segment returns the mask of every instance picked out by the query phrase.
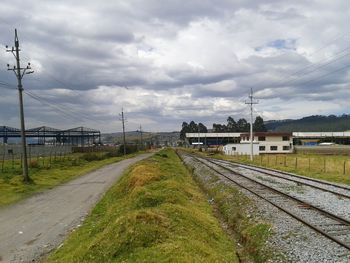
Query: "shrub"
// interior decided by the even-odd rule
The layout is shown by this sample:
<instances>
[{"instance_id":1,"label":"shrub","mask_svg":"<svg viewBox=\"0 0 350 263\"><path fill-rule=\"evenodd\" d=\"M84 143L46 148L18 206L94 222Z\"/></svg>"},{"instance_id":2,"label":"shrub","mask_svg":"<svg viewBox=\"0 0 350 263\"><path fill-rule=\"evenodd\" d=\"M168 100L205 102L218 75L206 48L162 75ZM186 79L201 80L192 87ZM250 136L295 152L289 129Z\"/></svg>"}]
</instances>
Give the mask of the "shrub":
<instances>
[{"instance_id":1,"label":"shrub","mask_svg":"<svg viewBox=\"0 0 350 263\"><path fill-rule=\"evenodd\" d=\"M92 161L103 160L104 158L104 156L96 154L97 153L87 153L82 155L82 159L83 159L87 161Z\"/></svg>"},{"instance_id":2,"label":"shrub","mask_svg":"<svg viewBox=\"0 0 350 263\"><path fill-rule=\"evenodd\" d=\"M114 151L110 151L104 154L104 156L105 158L118 157L122 156L122 153L118 152L120 151L115 150Z\"/></svg>"},{"instance_id":3,"label":"shrub","mask_svg":"<svg viewBox=\"0 0 350 263\"><path fill-rule=\"evenodd\" d=\"M137 146L138 145L127 145L125 146L126 152L126 154L129 154L134 153L138 151ZM118 151L120 154L124 154L124 145L121 145L118 150Z\"/></svg>"},{"instance_id":4,"label":"shrub","mask_svg":"<svg viewBox=\"0 0 350 263\"><path fill-rule=\"evenodd\" d=\"M38 161L36 160L31 160L29 164L29 167L32 168L39 168L40 166Z\"/></svg>"}]
</instances>

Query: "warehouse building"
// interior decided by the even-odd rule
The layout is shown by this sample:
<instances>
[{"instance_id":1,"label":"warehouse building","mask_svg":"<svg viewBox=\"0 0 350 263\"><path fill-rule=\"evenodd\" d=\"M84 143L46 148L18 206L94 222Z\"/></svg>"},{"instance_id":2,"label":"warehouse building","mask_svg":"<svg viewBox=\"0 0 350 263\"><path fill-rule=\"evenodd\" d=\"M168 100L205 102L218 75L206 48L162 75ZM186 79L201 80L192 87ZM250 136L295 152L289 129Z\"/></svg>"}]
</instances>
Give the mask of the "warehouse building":
<instances>
[{"instance_id":1,"label":"warehouse building","mask_svg":"<svg viewBox=\"0 0 350 263\"><path fill-rule=\"evenodd\" d=\"M223 150L226 154L246 154L250 153L250 142L249 133L186 133L186 137L191 145L212 146L217 146L224 145ZM293 138L292 133L282 132L255 132L253 139L253 150L254 154L267 153L293 153Z\"/></svg>"}]
</instances>

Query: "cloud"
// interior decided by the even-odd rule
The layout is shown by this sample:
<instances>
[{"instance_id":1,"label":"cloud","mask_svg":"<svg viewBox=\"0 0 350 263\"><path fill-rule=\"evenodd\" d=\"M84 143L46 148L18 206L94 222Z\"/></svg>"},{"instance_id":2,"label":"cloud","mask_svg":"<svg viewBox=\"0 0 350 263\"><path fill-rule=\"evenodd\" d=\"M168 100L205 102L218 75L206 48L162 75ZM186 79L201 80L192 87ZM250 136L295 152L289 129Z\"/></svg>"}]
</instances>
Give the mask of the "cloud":
<instances>
[{"instance_id":1,"label":"cloud","mask_svg":"<svg viewBox=\"0 0 350 263\"><path fill-rule=\"evenodd\" d=\"M108 131L121 130L118 113L124 108L128 117L128 129L135 129L141 124L147 130L177 130L183 121L200 121L210 126L214 122L224 122L229 115L235 118L248 117L248 111L244 99L252 87L260 101L255 110L267 119L295 118L310 114L348 113L349 107L346 99L349 95L350 35L347 24L350 5L346 0L326 1L291 1L263 0L229 1L193 0L183 3L171 0L161 1L105 1L101 4L91 0L84 1L83 5L75 1L15 1L3 3L0 13L0 45L12 44L14 27L19 29L22 63L31 62L36 74L25 76L23 82L26 90L39 96L41 101L25 95L27 126L46 125L60 128L81 125ZM5 125L18 126L17 92L2 88L0 121ZM0 51L0 81L16 85L14 74L6 70L6 64L14 62L13 55Z\"/></svg>"}]
</instances>

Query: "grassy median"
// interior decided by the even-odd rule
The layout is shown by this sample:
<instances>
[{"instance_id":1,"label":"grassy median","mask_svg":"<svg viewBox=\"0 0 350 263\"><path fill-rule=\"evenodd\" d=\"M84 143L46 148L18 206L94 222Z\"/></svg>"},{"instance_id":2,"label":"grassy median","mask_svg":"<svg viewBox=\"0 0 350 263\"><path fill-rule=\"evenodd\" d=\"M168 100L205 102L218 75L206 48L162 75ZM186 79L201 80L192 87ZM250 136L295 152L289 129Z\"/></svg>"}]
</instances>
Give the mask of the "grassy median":
<instances>
[{"instance_id":1,"label":"grassy median","mask_svg":"<svg viewBox=\"0 0 350 263\"><path fill-rule=\"evenodd\" d=\"M6 205L16 202L31 195L53 187L68 181L74 178L82 175L102 167L103 166L134 156L135 154L128 155L120 157L109 157L104 153L96 153L92 154L73 154L55 159L51 161L49 166L48 158L44 159L40 159L37 163L31 163L30 173L31 179L34 181L30 184L25 184L24 185L20 167L14 169L8 168L3 171L0 175L0 207Z\"/></svg>"},{"instance_id":2,"label":"grassy median","mask_svg":"<svg viewBox=\"0 0 350 263\"><path fill-rule=\"evenodd\" d=\"M183 165L173 150L164 150L148 159L140 162L129 169L117 184L111 188L93 210L81 227L71 234L61 247L47 258L43 262L183 262L238 262L235 252L234 244L220 226L207 199L193 180L189 172Z\"/></svg>"}]
</instances>

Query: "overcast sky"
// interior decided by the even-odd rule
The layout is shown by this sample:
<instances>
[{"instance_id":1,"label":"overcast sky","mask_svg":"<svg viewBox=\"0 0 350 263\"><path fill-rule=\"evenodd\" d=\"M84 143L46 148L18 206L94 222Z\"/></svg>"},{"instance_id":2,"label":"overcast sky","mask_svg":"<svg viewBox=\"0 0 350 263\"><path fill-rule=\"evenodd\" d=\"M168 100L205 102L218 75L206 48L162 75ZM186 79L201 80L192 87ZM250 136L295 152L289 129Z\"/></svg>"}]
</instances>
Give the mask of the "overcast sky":
<instances>
[{"instance_id":1,"label":"overcast sky","mask_svg":"<svg viewBox=\"0 0 350 263\"><path fill-rule=\"evenodd\" d=\"M14 58L11 53L5 53L5 45L13 46L14 28L18 29L21 48L22 63L31 62L34 73L23 78L24 90L41 101L24 94L26 122L27 128L45 125L58 128L82 126L99 129L104 132L121 131L119 114L123 106L127 120L127 130L136 130L140 124L146 131L168 131L179 130L183 121L200 121L210 127L213 122L223 123L229 115L236 119L249 116L248 106L243 103L252 87L259 102L255 107L255 115L261 115L265 120L295 118L318 114L349 114L350 80L350 2L334 0L311 1L203 0L177 1L173 0L77 1L2 1L0 12L0 43L4 50L0 54L0 82L16 85L15 75L5 67L7 63L14 64ZM0 125L19 127L17 90L12 86L0 86Z\"/></svg>"}]
</instances>

